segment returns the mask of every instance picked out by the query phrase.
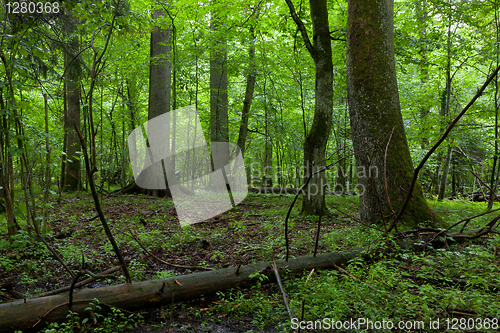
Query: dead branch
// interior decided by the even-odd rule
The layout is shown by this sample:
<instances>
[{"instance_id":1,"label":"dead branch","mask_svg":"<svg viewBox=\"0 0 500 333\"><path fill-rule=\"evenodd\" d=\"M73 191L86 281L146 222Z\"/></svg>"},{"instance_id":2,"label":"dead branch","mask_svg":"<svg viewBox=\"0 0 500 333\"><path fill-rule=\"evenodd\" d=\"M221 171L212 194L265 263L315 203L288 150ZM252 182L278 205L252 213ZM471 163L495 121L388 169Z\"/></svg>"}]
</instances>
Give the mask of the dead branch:
<instances>
[{"instance_id":1,"label":"dead branch","mask_svg":"<svg viewBox=\"0 0 500 333\"><path fill-rule=\"evenodd\" d=\"M334 267L338 270L342 272L348 276L357 280L361 283L366 285L373 290L378 292L382 292L379 290L378 290L369 284L360 280L360 279L354 276L348 272L348 271L341 267L335 264L334 263Z\"/></svg>"},{"instance_id":2,"label":"dead branch","mask_svg":"<svg viewBox=\"0 0 500 333\"><path fill-rule=\"evenodd\" d=\"M500 70L500 66L498 66L492 74L488 78L483 85L477 92L476 94L471 100L449 125L444 133L427 153L414 171L414 173L409 190L409 191L401 209L398 214L394 219L385 234L388 234L395 226L405 211L408 204L412 196L415 185L420 171L430 157L446 138L453 128L462 117L474 103L482 94L486 88L497 74Z\"/></svg>"},{"instance_id":3,"label":"dead branch","mask_svg":"<svg viewBox=\"0 0 500 333\"><path fill-rule=\"evenodd\" d=\"M136 241L146 254L160 262L169 266L186 269L195 270L202 270L209 271L213 270L213 268L201 266L190 266L174 264L163 260L156 256L148 250L146 248L139 239L136 233L127 233L119 229L116 229L120 232L125 235L130 237Z\"/></svg>"},{"instance_id":4,"label":"dead branch","mask_svg":"<svg viewBox=\"0 0 500 333\"><path fill-rule=\"evenodd\" d=\"M275 274L277 283L282 293L283 299L288 313L291 321L293 318L288 302L287 297L287 296L282 285L279 272L275 262L271 265L271 266Z\"/></svg>"},{"instance_id":5,"label":"dead branch","mask_svg":"<svg viewBox=\"0 0 500 333\"><path fill-rule=\"evenodd\" d=\"M120 266L115 266L98 274L94 274L94 275L80 282L75 284L74 288L79 288L96 280L102 278L119 270L123 267ZM39 294L32 297L32 298L36 298L49 296L59 294L70 290L71 286L67 286L58 289Z\"/></svg>"}]
</instances>

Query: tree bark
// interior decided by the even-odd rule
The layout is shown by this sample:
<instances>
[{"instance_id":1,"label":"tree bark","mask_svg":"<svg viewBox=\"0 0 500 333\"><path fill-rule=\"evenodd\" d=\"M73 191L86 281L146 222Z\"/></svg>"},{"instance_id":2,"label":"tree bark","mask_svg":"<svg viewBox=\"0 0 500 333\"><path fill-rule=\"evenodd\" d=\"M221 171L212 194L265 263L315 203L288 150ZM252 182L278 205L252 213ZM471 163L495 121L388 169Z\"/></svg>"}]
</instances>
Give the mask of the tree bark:
<instances>
[{"instance_id":1,"label":"tree bark","mask_svg":"<svg viewBox=\"0 0 500 333\"><path fill-rule=\"evenodd\" d=\"M360 189L360 215L362 220L369 222L378 222L398 213L404 202L413 176L413 166L404 129L400 106L395 66L393 22L393 0L349 0L348 5L347 40L347 79L348 99L352 137L358 171L358 189ZM403 218L405 222L412 225L426 221L439 221L439 217L429 207L423 195L419 182L413 192L413 197Z\"/></svg>"},{"instance_id":2,"label":"tree bark","mask_svg":"<svg viewBox=\"0 0 500 333\"><path fill-rule=\"evenodd\" d=\"M243 102L243 106L238 138L237 144L240 148L244 157L247 134L248 126L248 121L253 97L257 74L256 70L255 55L255 37L254 28L252 25L250 28L250 34L251 38L249 48L249 64L247 80L246 84L245 97Z\"/></svg>"},{"instance_id":3,"label":"tree bark","mask_svg":"<svg viewBox=\"0 0 500 333\"><path fill-rule=\"evenodd\" d=\"M327 0L310 0L310 9L313 32L313 44L310 43L304 24L298 17L290 0L286 0L291 12L292 17L298 26L308 50L313 58L315 66L315 108L313 121L311 129L304 142L304 179L308 179L310 174L326 165L325 154L326 146L331 129L333 110L333 69L331 43L329 28ZM326 174L322 172L311 178L304 194L301 213L305 215L319 215L326 212L324 190L326 183Z\"/></svg>"},{"instance_id":4,"label":"tree bark","mask_svg":"<svg viewBox=\"0 0 500 333\"><path fill-rule=\"evenodd\" d=\"M170 111L171 83L171 63L170 59L171 49L171 32L170 28L165 29L156 25L151 33L150 42L150 54L151 58L150 62L149 85L148 120L151 120ZM156 185L160 184L159 188L147 189L141 189L135 183L125 189L124 193L147 193L157 197L162 197L166 196L171 197L171 193L168 185L167 178L159 182L153 180L157 175L155 172L155 167L151 166L140 173L139 177L147 180L151 179ZM176 134L171 132L168 136L169 142L164 143L167 145L166 151L171 155L160 161L155 161L156 164L160 163L162 170L167 173L168 177L175 173L175 168L173 163L175 156L169 153L173 150L172 143L172 135ZM164 15L163 9L157 8L152 15L153 20L157 20ZM171 122L176 120L174 117L168 117L168 123L163 124L168 131L171 127Z\"/></svg>"},{"instance_id":5,"label":"tree bark","mask_svg":"<svg viewBox=\"0 0 500 333\"><path fill-rule=\"evenodd\" d=\"M63 133L63 144L61 158L61 171L59 187L59 194L64 188L66 171L65 170L66 165L67 143L67 130L66 126L67 118L67 92L66 81L63 84L63 117L64 121L63 128L64 126ZM67 64L66 57L64 57L64 65L66 68Z\"/></svg>"},{"instance_id":6,"label":"tree bark","mask_svg":"<svg viewBox=\"0 0 500 333\"><path fill-rule=\"evenodd\" d=\"M443 171L441 177L439 188L438 199L438 201L442 201L444 199L445 191L446 193L447 180L452 157L453 148L452 147L448 147L446 158L444 162Z\"/></svg>"},{"instance_id":7,"label":"tree bark","mask_svg":"<svg viewBox=\"0 0 500 333\"><path fill-rule=\"evenodd\" d=\"M67 136L66 152L64 186L64 190L70 191L74 191L78 189L80 174L80 157L78 153L81 149L79 138L75 130L75 126L80 127L80 91L79 58L75 58L79 51L79 44L78 37L73 37L67 54L66 54L68 66L66 78L67 98L67 114L65 124L65 129Z\"/></svg>"},{"instance_id":8,"label":"tree bark","mask_svg":"<svg viewBox=\"0 0 500 333\"><path fill-rule=\"evenodd\" d=\"M428 15L427 8L427 1L415 0L417 21L419 32L419 41L420 45L419 54L421 58L420 71L420 82L423 87L425 87L427 83L429 74L428 67L428 62L427 55L428 51L427 46L427 19ZM429 145L429 137L428 128L429 128L427 116L430 112L430 107L423 100L420 109L421 131L422 138L421 139L421 148L424 149Z\"/></svg>"},{"instance_id":9,"label":"tree bark","mask_svg":"<svg viewBox=\"0 0 500 333\"><path fill-rule=\"evenodd\" d=\"M250 275L260 272L268 277L263 283L275 282L276 278L274 272L266 262L250 265L197 273L164 279L146 281L130 284L129 283L105 287L80 290L73 293L73 303L71 311L83 314L91 301L96 298L102 303L111 306L130 311L153 308L171 304L214 294L219 291L234 288L246 288L255 284L259 281ZM20 330L40 326L45 322L61 321L66 318L68 311L68 293L59 295L37 298L32 298L8 303L0 304L0 331ZM300 274L305 270L333 268L337 265L341 265L360 254L362 250L352 250L343 254L336 253L320 254L315 257L307 256L291 259L287 262L280 260L276 262L279 274Z\"/></svg>"},{"instance_id":10,"label":"tree bark","mask_svg":"<svg viewBox=\"0 0 500 333\"><path fill-rule=\"evenodd\" d=\"M498 143L499 135L499 123L498 125L499 107L498 94L499 90L498 81L498 77L495 77L494 109L495 115L495 131L494 152L493 165L491 174L490 185L491 190L487 208L488 211L492 209L494 200L494 193L496 193L498 185L500 169L500 164L497 168L499 153L499 147ZM498 18L498 4L495 0L494 9L495 24L496 36L496 45L495 49L496 59L496 66L499 67L499 60L500 26ZM499 171L495 172L496 168Z\"/></svg>"},{"instance_id":11,"label":"tree bark","mask_svg":"<svg viewBox=\"0 0 500 333\"><path fill-rule=\"evenodd\" d=\"M1 185L3 188L0 192L4 200L7 226L7 234L11 243L13 241L11 237L16 235L19 229L14 215L14 207L10 189L10 185L12 165L8 165L11 159L11 153L8 152L8 148L10 148L10 144L8 128L7 116L5 113L0 120L0 130L2 130L0 134L0 177ZM5 110L5 106L3 96L3 88L0 88L0 108Z\"/></svg>"},{"instance_id":12,"label":"tree bark","mask_svg":"<svg viewBox=\"0 0 500 333\"><path fill-rule=\"evenodd\" d=\"M229 142L228 123L228 87L227 64L227 43L224 36L223 23L216 10L213 10L210 27L213 32L215 37L215 41L210 54L210 132L211 142ZM229 151L220 145L212 148L212 156L218 156L213 161L214 170L222 169L229 162ZM226 190L225 184L220 184L212 179L210 179L210 188L215 191Z\"/></svg>"},{"instance_id":13,"label":"tree bark","mask_svg":"<svg viewBox=\"0 0 500 333\"><path fill-rule=\"evenodd\" d=\"M43 233L46 233L47 229L49 225L48 218L48 211L47 209L49 193L51 185L51 167L50 169L51 161L51 152L49 142L49 132L48 115L47 94L44 94L45 123L45 130L46 136L45 140L46 152L46 159L45 182L44 202L43 211L43 216L44 220L43 229Z\"/></svg>"}]
</instances>

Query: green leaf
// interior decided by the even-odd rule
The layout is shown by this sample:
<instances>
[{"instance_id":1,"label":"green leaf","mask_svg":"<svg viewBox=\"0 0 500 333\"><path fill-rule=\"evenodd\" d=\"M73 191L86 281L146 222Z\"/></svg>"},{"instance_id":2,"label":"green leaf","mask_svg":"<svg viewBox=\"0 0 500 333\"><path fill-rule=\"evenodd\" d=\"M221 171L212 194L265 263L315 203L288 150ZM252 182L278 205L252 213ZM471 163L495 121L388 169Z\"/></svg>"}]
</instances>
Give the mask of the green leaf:
<instances>
[{"instance_id":1,"label":"green leaf","mask_svg":"<svg viewBox=\"0 0 500 333\"><path fill-rule=\"evenodd\" d=\"M46 53L45 53L38 48L34 47L32 51L33 55L34 55L42 59L46 59Z\"/></svg>"},{"instance_id":2,"label":"green leaf","mask_svg":"<svg viewBox=\"0 0 500 333\"><path fill-rule=\"evenodd\" d=\"M19 52L22 56L28 56L28 51L22 48L21 49L20 47Z\"/></svg>"}]
</instances>

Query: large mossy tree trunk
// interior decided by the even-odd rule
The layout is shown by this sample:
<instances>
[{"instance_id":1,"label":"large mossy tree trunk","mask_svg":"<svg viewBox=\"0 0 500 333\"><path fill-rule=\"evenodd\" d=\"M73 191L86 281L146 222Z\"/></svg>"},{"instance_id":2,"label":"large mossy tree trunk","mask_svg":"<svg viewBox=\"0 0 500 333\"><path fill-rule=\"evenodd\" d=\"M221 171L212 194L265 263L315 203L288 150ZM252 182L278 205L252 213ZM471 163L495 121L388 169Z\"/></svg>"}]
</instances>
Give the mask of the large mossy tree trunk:
<instances>
[{"instance_id":1,"label":"large mossy tree trunk","mask_svg":"<svg viewBox=\"0 0 500 333\"><path fill-rule=\"evenodd\" d=\"M325 154L326 146L331 130L333 106L333 69L331 43L329 28L327 0L310 0L311 19L313 31L313 45L309 39L304 24L298 17L290 0L286 0L293 18L302 34L305 44L314 61L315 67L315 108L313 122L304 144L304 174L306 181L311 174L325 166ZM321 211L326 212L324 187L326 183L326 177L324 172L313 175L304 191L301 213L305 215L320 215Z\"/></svg>"},{"instance_id":2,"label":"large mossy tree trunk","mask_svg":"<svg viewBox=\"0 0 500 333\"><path fill-rule=\"evenodd\" d=\"M395 66L393 20L393 0L349 0L348 5L347 40L347 79L348 99L352 137L358 171L358 178L360 194L360 214L363 221L375 222L392 217L399 212L408 193L414 170L402 119ZM428 221L436 222L440 220L427 203L423 195L420 184L416 185L411 201L403 218L405 224L412 225Z\"/></svg>"}]
</instances>

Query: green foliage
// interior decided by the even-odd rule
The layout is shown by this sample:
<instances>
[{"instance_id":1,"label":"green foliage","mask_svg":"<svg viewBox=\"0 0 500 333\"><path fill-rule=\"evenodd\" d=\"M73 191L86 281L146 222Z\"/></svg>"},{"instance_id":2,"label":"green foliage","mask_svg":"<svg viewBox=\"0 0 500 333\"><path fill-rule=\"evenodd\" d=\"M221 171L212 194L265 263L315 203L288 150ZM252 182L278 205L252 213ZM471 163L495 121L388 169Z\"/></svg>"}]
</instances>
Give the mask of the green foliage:
<instances>
[{"instance_id":1,"label":"green foliage","mask_svg":"<svg viewBox=\"0 0 500 333\"><path fill-rule=\"evenodd\" d=\"M31 238L27 232L23 230L21 230L15 235L11 236L12 241L11 246L14 249L21 250L25 248L31 241Z\"/></svg>"},{"instance_id":2,"label":"green foliage","mask_svg":"<svg viewBox=\"0 0 500 333\"><path fill-rule=\"evenodd\" d=\"M87 332L91 330L94 332L107 333L114 332L118 333L124 330L133 328L135 324L140 323L143 319L141 315L133 313L125 314L120 310L112 307L108 313L104 314L105 310L99 301L96 298L85 310L90 316L81 319L78 313L76 313L70 310L67 316L67 321L61 324L56 323L52 323L42 332L47 333L64 333Z\"/></svg>"},{"instance_id":3,"label":"green foliage","mask_svg":"<svg viewBox=\"0 0 500 333\"><path fill-rule=\"evenodd\" d=\"M252 169L255 184L262 176L265 144L271 142L274 183L297 187L296 168L303 165L303 144L314 113L314 66L286 6L277 2L241 1L210 3L191 1L172 2L162 9L169 12L156 22L151 19L154 1L120 1L115 26L94 91L94 118L98 123L96 136L98 186L103 192L133 180L127 149L127 134L147 120L150 33L155 25L175 28L175 51L169 56L175 76L176 108L196 103L205 134L209 136L210 112L210 57L214 40L223 35L227 40L229 92L229 140L236 142L247 75L253 69L258 73L251 111L245 161ZM22 230L10 239L0 238L0 272L13 274L31 294L38 292L40 283L57 275L59 267L49 251L33 239L26 224L27 209L23 191L26 172L30 170L38 222L46 206L52 228L45 236L72 269L79 266L83 255L86 263L97 270L110 265L113 252L97 220L87 221L94 216L92 199L80 193L63 195L56 203L56 184L60 185L64 136L64 106L63 77L68 65L62 55L67 53L66 45L74 37L82 42L78 63L82 92L82 131L88 141L88 87L94 48L101 52L117 2L81 0L61 2L65 14L40 19L33 16L6 14L4 3L0 3L1 42L0 90L4 160L11 156L15 195L14 214ZM346 268L356 279L337 271L315 273L308 282L290 279L286 281L294 315L300 317L302 300L306 300L306 319L325 315L340 319L358 316L428 319L453 315L449 309L461 307L476 311L479 316L498 316L499 302L488 289L488 283L500 283L496 254L500 249L500 237L496 235L464 246L450 242L447 248L436 250L430 247L425 254L406 253L399 257L383 256L371 264L355 259ZM414 164L420 161L448 124L474 94L496 63L498 54L495 2L456 0L453 4L437 1L395 2L395 43L401 107ZM207 229L193 226L180 229L172 213L174 202L141 196L113 198L102 195L103 206L124 208L109 219L113 226L126 232L137 231L140 241L150 250L163 250L185 262L221 266L233 260L225 248L237 244L233 251L249 262L283 257L283 222L291 196L249 195L248 202L258 207L239 215L236 208L218 225ZM496 87L491 84L421 171L420 180L426 192L434 193L442 155L450 145L454 149L449 184L453 180L459 201L428 202L449 224L483 212L486 204L469 202L466 193L481 190L471 168L489 185L495 156L495 123ZM326 153L329 163L347 155L351 147L346 100L345 44L347 1L330 1L328 11L333 41L334 85L333 127ZM393 246L390 240L383 244L375 242L382 233L379 226L364 226L356 222L359 199L354 196L327 196L326 203L333 215L324 219L320 241L321 251L336 251L365 246L382 249ZM289 326L277 289L268 295L263 286L264 274L254 275L261 285L248 295L240 291L221 296L220 312L252 317L262 331L266 325ZM298 216L300 198L289 219L292 255L310 254L314 246L317 218ZM141 247L127 235L116 233L118 243L129 250L130 269L135 281L147 278L147 271ZM442 115L441 106L448 62L452 76L450 113ZM429 278L441 276L468 280L464 291L455 286L436 287ZM91 323L70 313L69 323L50 328L57 331L72 331ZM298 14L312 38L308 2L294 1ZM49 139L51 154L51 188L43 189L46 161L45 138ZM209 29L212 11L219 11L223 26L217 33ZM339 163L348 178L350 164L354 170L350 185L357 183L354 157ZM407 279L401 265L410 265L425 282ZM470 221L468 229L484 226L494 215L485 215ZM56 231L67 232L71 225L73 237L51 239ZM69 17L83 22L73 33L68 29ZM45 131L44 92L48 97L48 135ZM339 173L332 170L327 176L330 186L339 181ZM250 42L255 44L256 62L250 63L248 53ZM184 257L184 250L199 249L200 258ZM112 312L108 320L126 321L125 315ZM0 214L0 231L7 235L5 215ZM104 314L100 323L110 331L114 330ZM159 271L157 278L175 276L171 271ZM249 25L255 26L255 41L251 40ZM42 199L48 190L50 202L45 206ZM81 192L89 186L82 176ZM141 217L147 220L145 227L138 223Z\"/></svg>"}]
</instances>

